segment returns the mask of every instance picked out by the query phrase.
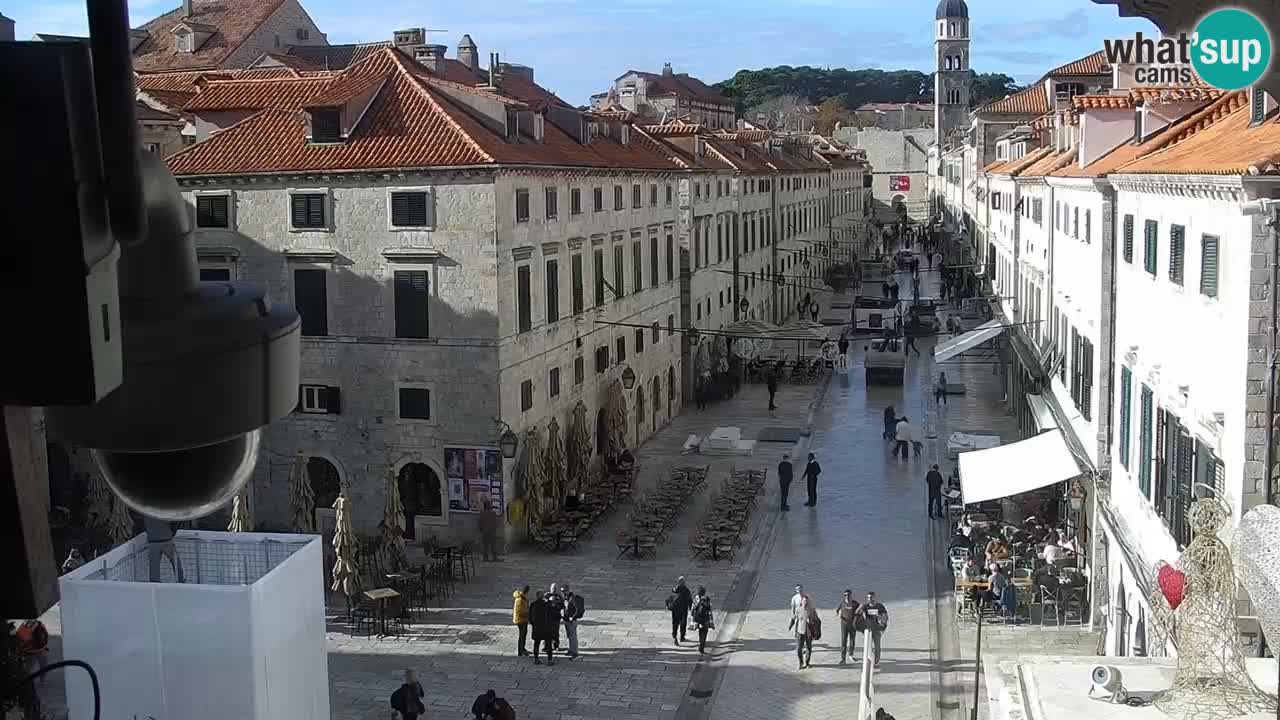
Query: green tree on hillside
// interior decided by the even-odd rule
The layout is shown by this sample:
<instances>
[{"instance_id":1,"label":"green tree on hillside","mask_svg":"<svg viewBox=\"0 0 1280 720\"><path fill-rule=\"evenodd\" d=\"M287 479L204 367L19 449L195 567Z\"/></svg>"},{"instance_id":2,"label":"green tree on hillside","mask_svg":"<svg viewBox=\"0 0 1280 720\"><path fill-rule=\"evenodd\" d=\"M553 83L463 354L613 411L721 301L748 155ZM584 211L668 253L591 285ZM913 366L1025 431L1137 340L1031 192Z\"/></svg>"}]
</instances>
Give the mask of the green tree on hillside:
<instances>
[{"instance_id":1,"label":"green tree on hillside","mask_svg":"<svg viewBox=\"0 0 1280 720\"><path fill-rule=\"evenodd\" d=\"M933 102L933 74L913 70L845 69L825 69L808 66L779 66L757 70L741 70L730 79L714 86L726 96L734 99L740 111L765 104L776 98L787 96L800 97L819 104L831 98L838 98L847 108L854 109L867 102ZM970 71L974 79L972 99L975 106L1001 98L1018 89L1012 78L1003 74L980 74Z\"/></svg>"}]
</instances>

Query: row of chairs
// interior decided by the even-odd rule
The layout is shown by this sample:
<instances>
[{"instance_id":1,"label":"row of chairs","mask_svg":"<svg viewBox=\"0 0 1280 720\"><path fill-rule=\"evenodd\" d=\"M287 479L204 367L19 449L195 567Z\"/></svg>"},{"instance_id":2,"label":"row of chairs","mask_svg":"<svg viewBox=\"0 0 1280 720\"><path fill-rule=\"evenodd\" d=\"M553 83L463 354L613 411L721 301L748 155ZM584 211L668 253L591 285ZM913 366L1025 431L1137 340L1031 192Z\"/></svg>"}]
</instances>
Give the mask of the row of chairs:
<instances>
[{"instance_id":1,"label":"row of chairs","mask_svg":"<svg viewBox=\"0 0 1280 720\"><path fill-rule=\"evenodd\" d=\"M657 546L668 538L689 498L704 486L710 465L673 468L653 491L643 494L636 500L635 509L627 514L623 527L618 530L615 539L621 557L631 552L636 558L649 554L656 558Z\"/></svg>"},{"instance_id":2,"label":"row of chairs","mask_svg":"<svg viewBox=\"0 0 1280 720\"><path fill-rule=\"evenodd\" d=\"M719 491L709 504L701 520L690 533L690 546L693 559L708 557L714 561L723 559L732 560L742 542L742 535L757 504L758 498L764 486L765 474L764 470L731 470L730 475L722 481Z\"/></svg>"},{"instance_id":3,"label":"row of chairs","mask_svg":"<svg viewBox=\"0 0 1280 720\"><path fill-rule=\"evenodd\" d=\"M547 551L561 549L576 550L579 540L589 540L602 518L619 505L630 503L634 482L639 466L634 465L624 471L601 472L583 494L586 499L582 501L575 507L566 507L550 518L532 527L530 535L532 541Z\"/></svg>"}]
</instances>

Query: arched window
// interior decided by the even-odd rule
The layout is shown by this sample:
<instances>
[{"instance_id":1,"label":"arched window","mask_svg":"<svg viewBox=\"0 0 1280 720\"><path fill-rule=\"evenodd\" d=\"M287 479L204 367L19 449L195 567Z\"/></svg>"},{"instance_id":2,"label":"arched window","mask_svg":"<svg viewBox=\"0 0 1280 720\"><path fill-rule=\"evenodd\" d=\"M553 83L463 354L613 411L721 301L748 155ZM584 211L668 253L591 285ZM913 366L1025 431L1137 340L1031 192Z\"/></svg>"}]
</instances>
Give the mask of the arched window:
<instances>
[{"instance_id":1,"label":"arched window","mask_svg":"<svg viewBox=\"0 0 1280 720\"><path fill-rule=\"evenodd\" d=\"M949 26L949 36L955 36L956 34L957 26L955 22L951 22Z\"/></svg>"},{"instance_id":2,"label":"arched window","mask_svg":"<svg viewBox=\"0 0 1280 720\"><path fill-rule=\"evenodd\" d=\"M944 65L946 70L952 70L952 56L946 56Z\"/></svg>"}]
</instances>

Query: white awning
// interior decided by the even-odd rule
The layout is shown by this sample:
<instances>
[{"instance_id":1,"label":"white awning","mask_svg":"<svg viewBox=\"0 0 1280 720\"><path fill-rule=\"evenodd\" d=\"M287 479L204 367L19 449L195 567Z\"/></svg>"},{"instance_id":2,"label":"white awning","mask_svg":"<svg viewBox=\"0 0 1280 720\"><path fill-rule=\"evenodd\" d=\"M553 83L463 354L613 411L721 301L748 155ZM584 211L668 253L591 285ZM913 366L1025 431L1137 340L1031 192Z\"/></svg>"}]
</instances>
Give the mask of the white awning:
<instances>
[{"instance_id":1,"label":"white awning","mask_svg":"<svg viewBox=\"0 0 1280 720\"><path fill-rule=\"evenodd\" d=\"M934 349L935 362L944 362L998 336L1004 329L1001 319L993 319L975 329L939 344Z\"/></svg>"},{"instance_id":2,"label":"white awning","mask_svg":"<svg viewBox=\"0 0 1280 720\"><path fill-rule=\"evenodd\" d=\"M1059 429L1054 429L1021 441L985 450L978 450L962 453L958 457L963 501L968 504L1012 496L1074 478L1081 472Z\"/></svg>"},{"instance_id":3,"label":"white awning","mask_svg":"<svg viewBox=\"0 0 1280 720\"><path fill-rule=\"evenodd\" d=\"M1052 429L1057 429L1058 425L1045 399L1040 394L1027 394L1026 398L1037 432L1042 432Z\"/></svg>"}]
</instances>

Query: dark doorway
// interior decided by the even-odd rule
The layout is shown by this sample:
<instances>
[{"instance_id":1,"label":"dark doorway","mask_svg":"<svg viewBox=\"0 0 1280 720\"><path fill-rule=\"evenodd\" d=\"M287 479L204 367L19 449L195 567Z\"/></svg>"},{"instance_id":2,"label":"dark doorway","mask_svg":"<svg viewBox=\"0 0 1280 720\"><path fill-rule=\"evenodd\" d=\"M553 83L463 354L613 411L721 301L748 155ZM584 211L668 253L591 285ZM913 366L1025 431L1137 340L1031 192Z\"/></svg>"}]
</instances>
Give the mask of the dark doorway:
<instances>
[{"instance_id":1,"label":"dark doorway","mask_svg":"<svg viewBox=\"0 0 1280 720\"><path fill-rule=\"evenodd\" d=\"M336 467L327 459L320 457L310 457L307 462L307 470L312 489L315 509L326 509L331 508L341 492L341 484L339 474Z\"/></svg>"},{"instance_id":2,"label":"dark doorway","mask_svg":"<svg viewBox=\"0 0 1280 720\"><path fill-rule=\"evenodd\" d=\"M601 408L597 413L596 422L596 450L597 454L604 458L607 454L607 420L605 408Z\"/></svg>"},{"instance_id":3,"label":"dark doorway","mask_svg":"<svg viewBox=\"0 0 1280 720\"><path fill-rule=\"evenodd\" d=\"M1115 651L1117 656L1124 657L1128 655L1129 645L1128 639L1129 633L1129 615L1127 611L1127 593L1123 582L1120 583L1117 602L1116 633L1116 644Z\"/></svg>"},{"instance_id":4,"label":"dark doorway","mask_svg":"<svg viewBox=\"0 0 1280 720\"><path fill-rule=\"evenodd\" d=\"M86 488L82 487L78 477L73 477L69 457L60 445L48 443L46 447L50 498L50 507L64 507L76 521L82 519Z\"/></svg>"},{"instance_id":5,"label":"dark doorway","mask_svg":"<svg viewBox=\"0 0 1280 720\"><path fill-rule=\"evenodd\" d=\"M412 540L417 539L414 524L414 517L419 515L434 517L442 517L443 511L442 486L436 472L427 465L420 463L408 463L399 471L398 484L405 515L405 538Z\"/></svg>"}]
</instances>

